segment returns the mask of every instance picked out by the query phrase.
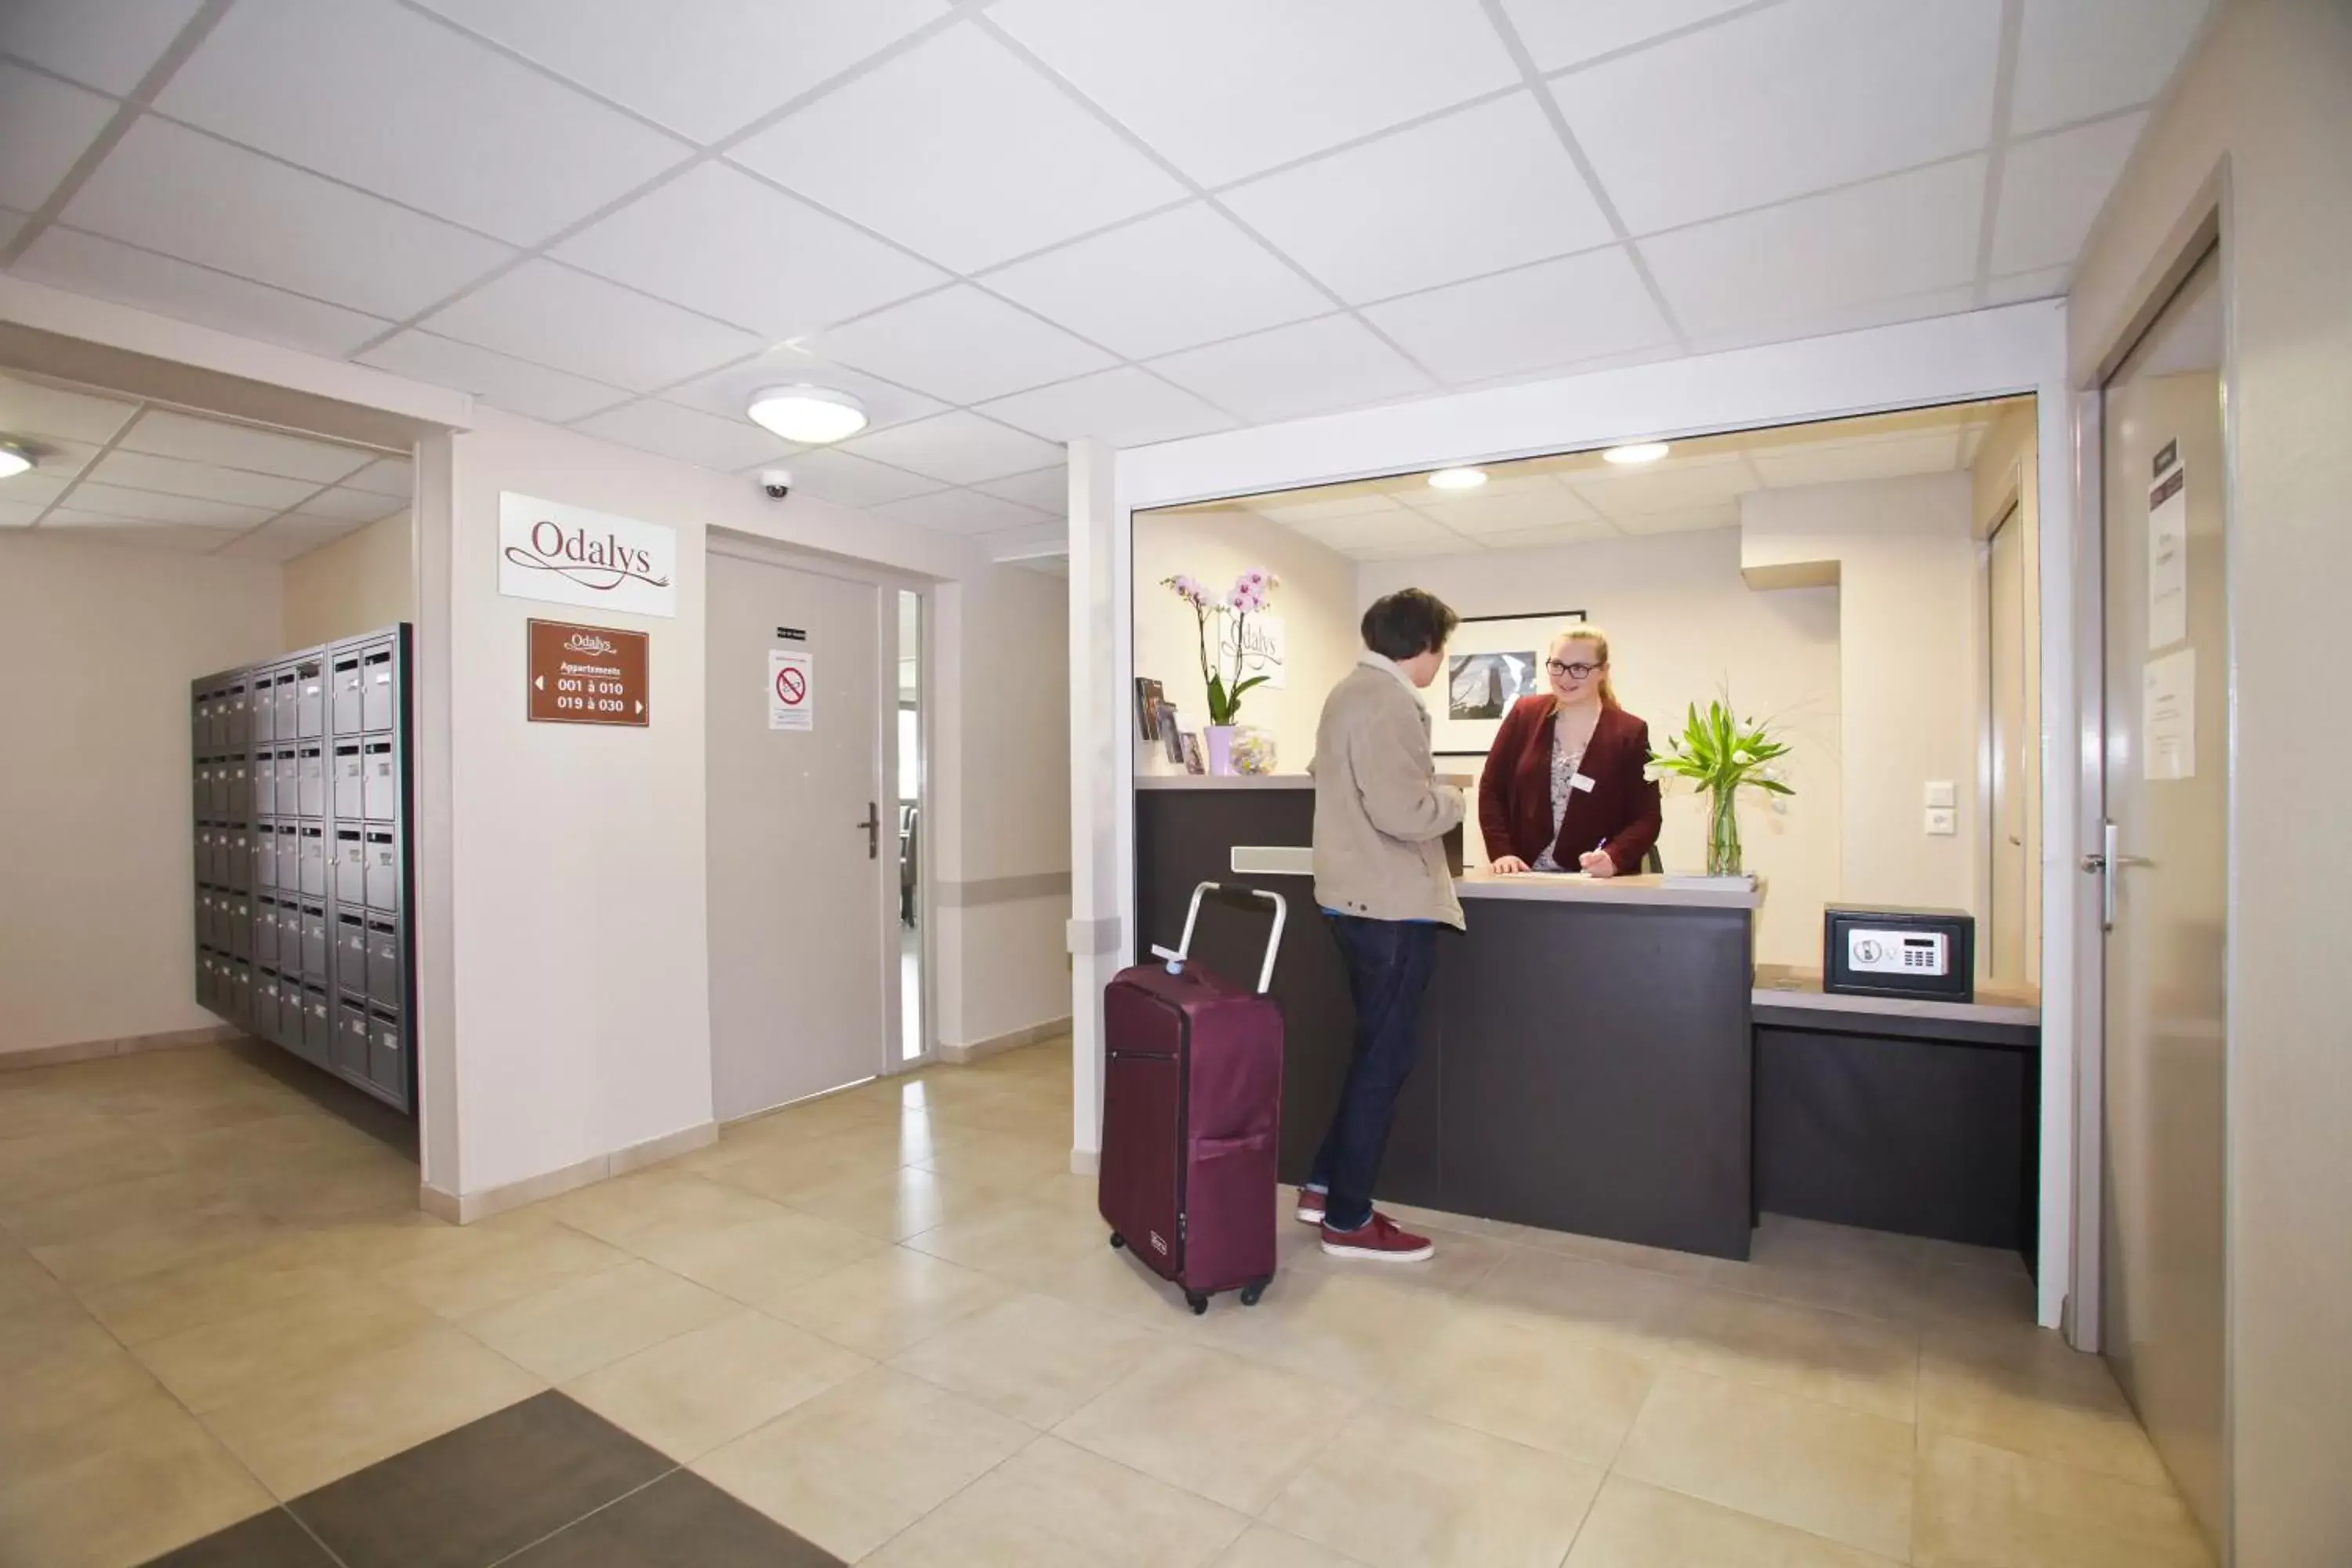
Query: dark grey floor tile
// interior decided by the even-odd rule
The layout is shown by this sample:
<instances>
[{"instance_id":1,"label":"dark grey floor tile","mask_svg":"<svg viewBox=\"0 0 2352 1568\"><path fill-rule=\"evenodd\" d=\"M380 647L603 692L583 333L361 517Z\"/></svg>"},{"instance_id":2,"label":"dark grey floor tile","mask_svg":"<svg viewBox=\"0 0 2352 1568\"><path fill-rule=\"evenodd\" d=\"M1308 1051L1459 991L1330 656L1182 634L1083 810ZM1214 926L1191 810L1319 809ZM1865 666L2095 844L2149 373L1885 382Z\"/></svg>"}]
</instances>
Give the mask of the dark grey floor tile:
<instances>
[{"instance_id":1,"label":"dark grey floor tile","mask_svg":"<svg viewBox=\"0 0 2352 1568\"><path fill-rule=\"evenodd\" d=\"M551 1391L488 1415L299 1498L288 1506L351 1568L479 1568L541 1539L673 1468L672 1461L559 1393Z\"/></svg>"},{"instance_id":2,"label":"dark grey floor tile","mask_svg":"<svg viewBox=\"0 0 2352 1568\"><path fill-rule=\"evenodd\" d=\"M838 1568L842 1562L690 1472L678 1470L510 1559L503 1568Z\"/></svg>"},{"instance_id":3,"label":"dark grey floor tile","mask_svg":"<svg viewBox=\"0 0 2352 1568\"><path fill-rule=\"evenodd\" d=\"M335 1561L303 1527L281 1508L274 1508L154 1560L148 1568L337 1568Z\"/></svg>"}]
</instances>

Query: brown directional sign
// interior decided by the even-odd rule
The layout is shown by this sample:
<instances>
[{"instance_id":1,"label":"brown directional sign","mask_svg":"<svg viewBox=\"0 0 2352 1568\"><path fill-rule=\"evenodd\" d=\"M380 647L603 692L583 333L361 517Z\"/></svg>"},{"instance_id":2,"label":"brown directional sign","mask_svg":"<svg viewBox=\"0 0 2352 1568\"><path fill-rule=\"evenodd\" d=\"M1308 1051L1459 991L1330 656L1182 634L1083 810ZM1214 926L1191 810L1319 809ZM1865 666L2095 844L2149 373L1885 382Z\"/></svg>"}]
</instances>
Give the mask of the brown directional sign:
<instances>
[{"instance_id":1,"label":"brown directional sign","mask_svg":"<svg viewBox=\"0 0 2352 1568\"><path fill-rule=\"evenodd\" d=\"M648 634L608 627L535 620L528 622L528 718L532 721L646 727L649 723Z\"/></svg>"}]
</instances>

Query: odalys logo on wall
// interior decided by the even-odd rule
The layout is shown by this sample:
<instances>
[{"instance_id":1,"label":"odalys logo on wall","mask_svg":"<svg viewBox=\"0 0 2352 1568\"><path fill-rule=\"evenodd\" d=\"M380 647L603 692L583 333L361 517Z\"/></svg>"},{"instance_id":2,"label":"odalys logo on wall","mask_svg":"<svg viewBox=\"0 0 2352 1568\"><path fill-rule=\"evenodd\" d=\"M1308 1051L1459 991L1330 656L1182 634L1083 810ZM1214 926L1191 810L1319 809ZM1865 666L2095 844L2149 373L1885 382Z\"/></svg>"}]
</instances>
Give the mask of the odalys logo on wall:
<instances>
[{"instance_id":1,"label":"odalys logo on wall","mask_svg":"<svg viewBox=\"0 0 2352 1568\"><path fill-rule=\"evenodd\" d=\"M499 506L499 592L508 596L605 609L620 613L667 617L676 616L677 531L668 526L611 515L512 492L501 492Z\"/></svg>"}]
</instances>

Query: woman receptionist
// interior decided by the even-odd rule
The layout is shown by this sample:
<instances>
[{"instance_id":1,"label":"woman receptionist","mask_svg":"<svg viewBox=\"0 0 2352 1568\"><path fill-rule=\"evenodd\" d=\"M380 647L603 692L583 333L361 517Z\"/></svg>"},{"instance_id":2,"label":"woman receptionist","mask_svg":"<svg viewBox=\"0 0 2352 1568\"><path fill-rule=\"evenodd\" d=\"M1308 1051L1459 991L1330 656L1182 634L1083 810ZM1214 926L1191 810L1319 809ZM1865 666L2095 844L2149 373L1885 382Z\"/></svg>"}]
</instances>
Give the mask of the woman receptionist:
<instances>
[{"instance_id":1,"label":"woman receptionist","mask_svg":"<svg viewBox=\"0 0 2352 1568\"><path fill-rule=\"evenodd\" d=\"M1644 773L1651 753L1646 722L1622 709L1610 682L1610 651L1605 634L1590 626L1577 626L1554 637L1543 667L1550 689L1520 699L1504 717L1479 784L1479 819L1493 873L1578 872L1600 878L1638 871L1662 827L1659 789Z\"/></svg>"}]
</instances>

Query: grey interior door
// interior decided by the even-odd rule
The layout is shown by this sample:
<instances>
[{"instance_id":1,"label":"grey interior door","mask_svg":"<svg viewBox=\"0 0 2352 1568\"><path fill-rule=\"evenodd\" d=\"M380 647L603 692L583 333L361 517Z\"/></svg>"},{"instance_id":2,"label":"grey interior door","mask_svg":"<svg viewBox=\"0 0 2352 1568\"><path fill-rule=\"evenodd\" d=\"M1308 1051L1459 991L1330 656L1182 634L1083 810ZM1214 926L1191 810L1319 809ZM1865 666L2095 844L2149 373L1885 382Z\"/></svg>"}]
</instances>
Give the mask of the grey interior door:
<instances>
[{"instance_id":1,"label":"grey interior door","mask_svg":"<svg viewBox=\"0 0 2352 1568\"><path fill-rule=\"evenodd\" d=\"M2210 1539L2226 1542L2225 1369L2225 1152L2228 814L2232 764L2222 390L2223 322L2217 257L2206 258L2107 386L2104 411L2105 809L2108 828L2103 895L2112 910L2105 947L2103 1350Z\"/></svg>"},{"instance_id":2,"label":"grey interior door","mask_svg":"<svg viewBox=\"0 0 2352 1568\"><path fill-rule=\"evenodd\" d=\"M713 1089L716 1114L723 1121L876 1076L889 1066L888 1003L897 984L896 954L885 964L885 919L896 923L895 864L884 862L883 776L886 702L880 591L876 586L713 552L708 610L707 729L709 892ZM791 728L771 723L771 649L808 656L806 673L792 683L799 713ZM893 897L885 910L886 868Z\"/></svg>"}]
</instances>

